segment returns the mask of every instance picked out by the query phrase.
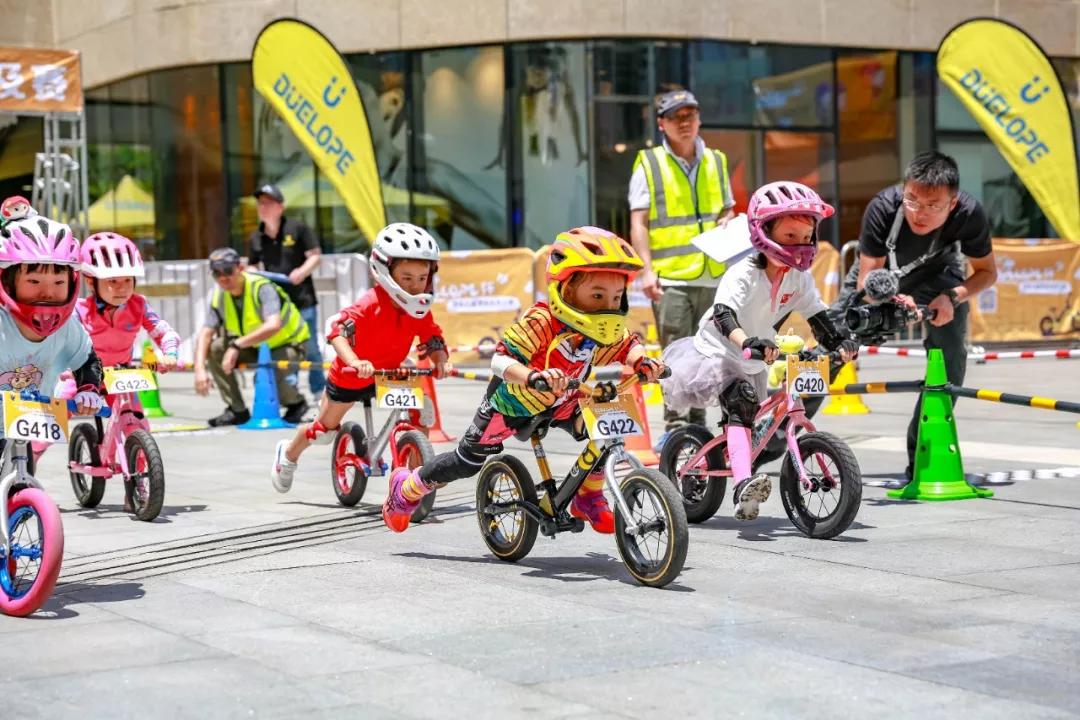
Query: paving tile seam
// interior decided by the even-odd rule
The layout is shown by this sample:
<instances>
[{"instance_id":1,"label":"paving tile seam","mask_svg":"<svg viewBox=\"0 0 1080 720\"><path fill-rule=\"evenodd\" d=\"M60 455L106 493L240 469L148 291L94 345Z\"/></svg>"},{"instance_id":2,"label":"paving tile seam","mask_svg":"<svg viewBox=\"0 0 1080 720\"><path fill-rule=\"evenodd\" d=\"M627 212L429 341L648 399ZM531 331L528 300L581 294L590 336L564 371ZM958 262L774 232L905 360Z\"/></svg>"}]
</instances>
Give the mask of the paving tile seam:
<instances>
[{"instance_id":1,"label":"paving tile seam","mask_svg":"<svg viewBox=\"0 0 1080 720\"><path fill-rule=\"evenodd\" d=\"M1076 565L1080 565L1080 559L1068 561L1025 566L960 573L948 576L951 578L956 578L974 575L981 575L1012 572L1026 570L1055 568Z\"/></svg>"}]
</instances>

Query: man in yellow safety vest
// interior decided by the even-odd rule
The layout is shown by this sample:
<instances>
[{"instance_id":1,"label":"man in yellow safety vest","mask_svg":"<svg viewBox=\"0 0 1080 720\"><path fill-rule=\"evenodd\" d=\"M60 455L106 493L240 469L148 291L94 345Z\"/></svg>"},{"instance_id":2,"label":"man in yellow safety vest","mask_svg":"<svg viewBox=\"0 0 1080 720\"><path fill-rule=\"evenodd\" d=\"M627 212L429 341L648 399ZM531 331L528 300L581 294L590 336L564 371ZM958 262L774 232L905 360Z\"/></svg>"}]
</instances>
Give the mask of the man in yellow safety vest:
<instances>
[{"instance_id":1,"label":"man in yellow safety vest","mask_svg":"<svg viewBox=\"0 0 1080 720\"><path fill-rule=\"evenodd\" d=\"M688 90L677 90L663 94L657 102L657 123L664 136L662 145L640 150L635 161L628 196L631 215L631 242L646 264L642 279L646 296L653 302L660 344L664 346L681 338L693 335L703 314L712 307L715 291L725 266L710 259L691 243L692 237L729 221L734 214L734 201L725 153L707 148L699 135L701 122L698 101ZM686 422L705 423L704 409L695 409L682 416L665 406L665 433Z\"/></svg>"},{"instance_id":2,"label":"man in yellow safety vest","mask_svg":"<svg viewBox=\"0 0 1080 720\"><path fill-rule=\"evenodd\" d=\"M210 254L210 268L218 287L213 290L204 326L198 334L194 356L195 390L200 395L208 395L211 376L227 406L223 413L209 420L211 426L242 424L250 419L250 414L233 372L238 363L256 363L259 344L267 343L274 361L298 362L304 359L310 331L299 311L281 288L267 278L246 272L239 253L231 248L221 248ZM276 369L278 401L286 409L282 419L294 423L302 421L309 405L297 389L297 370Z\"/></svg>"}]
</instances>

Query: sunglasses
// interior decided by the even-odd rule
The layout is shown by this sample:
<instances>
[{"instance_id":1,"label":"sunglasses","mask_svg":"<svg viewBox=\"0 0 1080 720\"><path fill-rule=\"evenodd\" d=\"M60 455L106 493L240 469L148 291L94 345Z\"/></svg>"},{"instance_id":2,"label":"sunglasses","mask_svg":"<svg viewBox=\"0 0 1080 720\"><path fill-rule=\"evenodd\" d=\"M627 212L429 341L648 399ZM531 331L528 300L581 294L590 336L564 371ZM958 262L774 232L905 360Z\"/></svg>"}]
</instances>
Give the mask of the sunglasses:
<instances>
[{"instance_id":1,"label":"sunglasses","mask_svg":"<svg viewBox=\"0 0 1080 720\"><path fill-rule=\"evenodd\" d=\"M233 275L237 270L236 266L226 269L213 269L211 270L213 278L229 277Z\"/></svg>"}]
</instances>

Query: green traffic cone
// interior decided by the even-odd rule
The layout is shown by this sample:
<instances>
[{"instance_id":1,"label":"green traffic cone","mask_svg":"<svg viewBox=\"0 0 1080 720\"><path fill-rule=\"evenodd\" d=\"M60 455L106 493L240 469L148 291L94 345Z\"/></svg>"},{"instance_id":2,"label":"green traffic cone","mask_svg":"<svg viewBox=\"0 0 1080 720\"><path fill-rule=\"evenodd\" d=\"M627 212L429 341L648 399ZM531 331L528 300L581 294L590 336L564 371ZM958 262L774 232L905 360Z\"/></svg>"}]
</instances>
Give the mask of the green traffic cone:
<instances>
[{"instance_id":1,"label":"green traffic cone","mask_svg":"<svg viewBox=\"0 0 1080 720\"><path fill-rule=\"evenodd\" d=\"M154 374L155 389L138 392L138 396L145 418L155 418L168 417L172 415L164 410L161 405L156 373ZM151 342L147 340L144 344L142 363L152 368L156 366L157 359Z\"/></svg>"},{"instance_id":2,"label":"green traffic cone","mask_svg":"<svg viewBox=\"0 0 1080 720\"><path fill-rule=\"evenodd\" d=\"M944 389L948 382L942 351L938 349L930 349L927 356L927 368L922 396L917 445L912 480L904 488L888 491L888 497L912 500L937 501L968 499L993 496L992 491L970 485L965 479L951 394Z\"/></svg>"}]
</instances>

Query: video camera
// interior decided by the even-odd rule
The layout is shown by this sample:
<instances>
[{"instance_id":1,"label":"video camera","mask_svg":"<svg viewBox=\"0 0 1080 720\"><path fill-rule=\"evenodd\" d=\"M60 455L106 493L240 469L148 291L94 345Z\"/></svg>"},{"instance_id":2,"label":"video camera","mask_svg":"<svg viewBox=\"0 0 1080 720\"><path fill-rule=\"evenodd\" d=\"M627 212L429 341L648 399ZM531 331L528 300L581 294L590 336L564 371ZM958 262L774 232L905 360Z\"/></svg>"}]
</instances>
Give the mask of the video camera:
<instances>
[{"instance_id":1,"label":"video camera","mask_svg":"<svg viewBox=\"0 0 1080 720\"><path fill-rule=\"evenodd\" d=\"M879 344L885 337L914 322L924 319L932 319L935 313L922 306L911 309L893 299L899 290L899 277L893 272L883 268L869 272L864 283L864 294L871 304L858 304L848 308L845 314L845 323L851 332L864 342Z\"/></svg>"}]
</instances>

